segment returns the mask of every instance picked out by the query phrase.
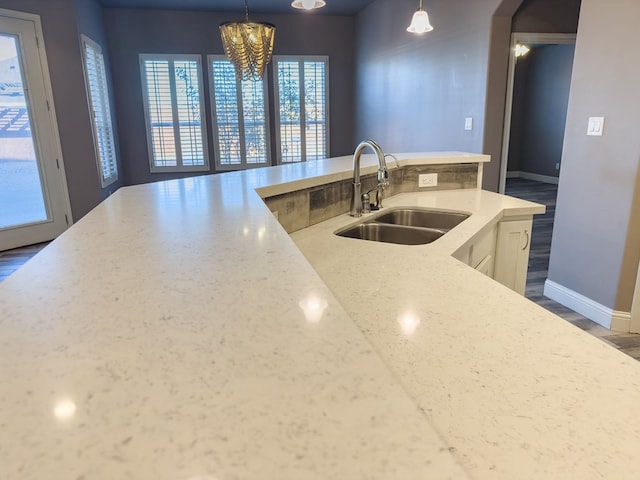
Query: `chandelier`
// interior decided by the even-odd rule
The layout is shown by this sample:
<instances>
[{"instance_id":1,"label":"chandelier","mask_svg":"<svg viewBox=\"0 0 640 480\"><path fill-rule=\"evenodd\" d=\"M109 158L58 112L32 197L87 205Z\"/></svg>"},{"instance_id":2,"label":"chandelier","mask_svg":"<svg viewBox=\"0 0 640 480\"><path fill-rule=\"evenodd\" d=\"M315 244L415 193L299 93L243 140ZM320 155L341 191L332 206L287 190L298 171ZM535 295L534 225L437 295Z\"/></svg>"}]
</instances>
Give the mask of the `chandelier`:
<instances>
[{"instance_id":1,"label":"chandelier","mask_svg":"<svg viewBox=\"0 0 640 480\"><path fill-rule=\"evenodd\" d=\"M224 22L220 26L221 37L226 56L231 61L235 68L237 77L243 80L258 80L263 77L265 69L271 58L274 44L275 26L269 23L249 21L249 14L247 0L245 0L245 20L237 22Z\"/></svg>"}]
</instances>

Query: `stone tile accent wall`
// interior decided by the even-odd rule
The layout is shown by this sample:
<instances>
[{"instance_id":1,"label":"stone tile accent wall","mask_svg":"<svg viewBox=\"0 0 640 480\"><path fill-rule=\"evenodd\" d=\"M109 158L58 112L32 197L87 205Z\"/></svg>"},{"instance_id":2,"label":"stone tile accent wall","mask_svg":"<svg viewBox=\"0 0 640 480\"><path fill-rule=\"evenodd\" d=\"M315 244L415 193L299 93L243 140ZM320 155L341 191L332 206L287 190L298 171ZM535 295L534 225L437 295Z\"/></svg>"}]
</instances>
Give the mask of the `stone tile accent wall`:
<instances>
[{"instance_id":1,"label":"stone tile accent wall","mask_svg":"<svg viewBox=\"0 0 640 480\"><path fill-rule=\"evenodd\" d=\"M348 179L297 191L265 198L264 200L269 209L274 213L285 230L290 233L324 221L349 211L351 196L352 180ZM432 190L442 190L476 188L478 176L478 164L446 164L444 165L428 165L406 166L396 169L389 170L390 178L390 184L384 192L386 198L402 193ZM437 187L418 188L418 175L426 173L438 173L438 183ZM375 189L377 182L375 173L361 177L362 193ZM375 204L375 191L371 191L371 202Z\"/></svg>"}]
</instances>

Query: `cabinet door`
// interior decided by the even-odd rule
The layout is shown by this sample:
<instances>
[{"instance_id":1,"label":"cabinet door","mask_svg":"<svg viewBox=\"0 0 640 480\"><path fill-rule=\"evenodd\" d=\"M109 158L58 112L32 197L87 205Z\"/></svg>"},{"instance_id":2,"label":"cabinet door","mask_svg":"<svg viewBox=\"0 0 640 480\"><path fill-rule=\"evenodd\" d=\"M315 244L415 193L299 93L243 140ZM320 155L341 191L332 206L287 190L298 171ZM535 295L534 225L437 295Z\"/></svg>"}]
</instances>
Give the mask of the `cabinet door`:
<instances>
[{"instance_id":1,"label":"cabinet door","mask_svg":"<svg viewBox=\"0 0 640 480\"><path fill-rule=\"evenodd\" d=\"M481 270L486 274L492 277L493 275L493 259L495 254L497 229L495 224L491 229L485 232L475 239L473 244L470 248L469 265L477 270Z\"/></svg>"},{"instance_id":2,"label":"cabinet door","mask_svg":"<svg viewBox=\"0 0 640 480\"><path fill-rule=\"evenodd\" d=\"M494 274L493 272L494 268L494 259L492 254L488 254L475 268L476 270L492 278L493 278Z\"/></svg>"},{"instance_id":3,"label":"cabinet door","mask_svg":"<svg viewBox=\"0 0 640 480\"><path fill-rule=\"evenodd\" d=\"M499 223L498 228L496 254L494 270L494 279L517 292L524 295L526 283L530 246L532 219L527 220L505 221Z\"/></svg>"}]
</instances>

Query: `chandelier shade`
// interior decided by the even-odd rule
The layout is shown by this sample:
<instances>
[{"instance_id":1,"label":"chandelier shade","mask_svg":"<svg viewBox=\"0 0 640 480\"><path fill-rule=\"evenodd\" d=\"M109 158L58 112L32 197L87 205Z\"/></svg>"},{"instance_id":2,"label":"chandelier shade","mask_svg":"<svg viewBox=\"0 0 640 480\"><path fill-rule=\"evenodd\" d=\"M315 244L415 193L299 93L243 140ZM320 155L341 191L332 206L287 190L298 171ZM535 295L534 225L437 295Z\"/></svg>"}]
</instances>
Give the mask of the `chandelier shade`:
<instances>
[{"instance_id":1,"label":"chandelier shade","mask_svg":"<svg viewBox=\"0 0 640 480\"><path fill-rule=\"evenodd\" d=\"M422 0L420 0L419 8L413 15L411 23L407 29L408 32L420 34L429 32L433 30L433 27L430 23L429 17L427 12L423 8L422 4Z\"/></svg>"},{"instance_id":2,"label":"chandelier shade","mask_svg":"<svg viewBox=\"0 0 640 480\"><path fill-rule=\"evenodd\" d=\"M294 0L291 5L295 8L309 10L321 8L325 6L326 2L323 0Z\"/></svg>"},{"instance_id":3,"label":"chandelier shade","mask_svg":"<svg viewBox=\"0 0 640 480\"><path fill-rule=\"evenodd\" d=\"M219 26L222 42L226 56L234 65L237 77L243 80L258 80L263 77L266 67L272 57L276 27L272 24L264 22L249 22L247 1L245 0L246 17L244 21L232 22L224 22Z\"/></svg>"}]
</instances>

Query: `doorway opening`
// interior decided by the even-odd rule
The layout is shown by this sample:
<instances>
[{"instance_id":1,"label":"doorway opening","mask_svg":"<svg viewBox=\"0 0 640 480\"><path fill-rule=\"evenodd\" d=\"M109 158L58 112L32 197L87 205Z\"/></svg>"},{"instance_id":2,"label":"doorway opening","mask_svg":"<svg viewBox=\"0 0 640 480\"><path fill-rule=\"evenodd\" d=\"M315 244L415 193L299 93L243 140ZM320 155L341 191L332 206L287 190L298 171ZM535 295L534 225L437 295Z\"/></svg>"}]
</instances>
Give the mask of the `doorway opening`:
<instances>
[{"instance_id":1,"label":"doorway opening","mask_svg":"<svg viewBox=\"0 0 640 480\"><path fill-rule=\"evenodd\" d=\"M525 295L533 301L543 302L544 283L547 278L558 184L575 47L576 34L536 34L514 33L512 34L503 138L503 150L500 177L500 192L546 205L547 213L534 217L529 271Z\"/></svg>"},{"instance_id":2,"label":"doorway opening","mask_svg":"<svg viewBox=\"0 0 640 480\"><path fill-rule=\"evenodd\" d=\"M507 178L521 178L548 183L557 184L559 175L571 77L576 38L576 34L548 34L512 33L509 63L499 190L504 193ZM528 48L528 53L516 57L517 46Z\"/></svg>"}]
</instances>

